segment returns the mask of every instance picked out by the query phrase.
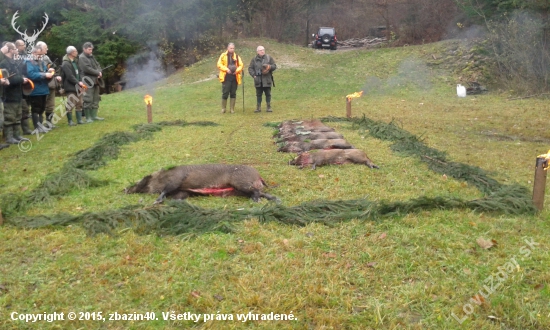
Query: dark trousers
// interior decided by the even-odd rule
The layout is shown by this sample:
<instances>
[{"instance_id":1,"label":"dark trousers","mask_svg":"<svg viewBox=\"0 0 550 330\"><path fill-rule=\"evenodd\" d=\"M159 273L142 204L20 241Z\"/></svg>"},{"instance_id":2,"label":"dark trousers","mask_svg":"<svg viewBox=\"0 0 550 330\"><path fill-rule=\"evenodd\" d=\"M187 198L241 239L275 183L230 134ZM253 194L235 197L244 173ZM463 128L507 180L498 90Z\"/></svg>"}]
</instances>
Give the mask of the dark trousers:
<instances>
[{"instance_id":1,"label":"dark trousers","mask_svg":"<svg viewBox=\"0 0 550 330\"><path fill-rule=\"evenodd\" d=\"M232 98L236 98L236 93L238 85L236 79L226 79L222 84L222 99L227 99L228 97Z\"/></svg>"},{"instance_id":2,"label":"dark trousers","mask_svg":"<svg viewBox=\"0 0 550 330\"><path fill-rule=\"evenodd\" d=\"M43 95L39 96L28 96L27 99L27 103L30 105L32 114L33 113L42 114L45 112L47 95Z\"/></svg>"},{"instance_id":3,"label":"dark trousers","mask_svg":"<svg viewBox=\"0 0 550 330\"><path fill-rule=\"evenodd\" d=\"M256 89L257 103L260 104L262 103L262 94L265 93L266 102L269 103L270 103L271 99L271 87L256 87Z\"/></svg>"}]
</instances>

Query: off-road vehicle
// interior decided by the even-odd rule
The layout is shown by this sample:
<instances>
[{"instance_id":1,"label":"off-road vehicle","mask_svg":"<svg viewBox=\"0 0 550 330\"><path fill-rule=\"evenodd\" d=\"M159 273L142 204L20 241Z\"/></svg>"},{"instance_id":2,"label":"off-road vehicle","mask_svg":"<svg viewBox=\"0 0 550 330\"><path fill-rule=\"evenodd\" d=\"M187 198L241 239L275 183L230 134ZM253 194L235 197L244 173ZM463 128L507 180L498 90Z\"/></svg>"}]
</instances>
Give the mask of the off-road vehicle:
<instances>
[{"instance_id":1,"label":"off-road vehicle","mask_svg":"<svg viewBox=\"0 0 550 330\"><path fill-rule=\"evenodd\" d=\"M331 27L320 27L317 34L312 34L312 37L314 37L314 40L312 44L313 48L328 48L333 50L337 50L337 40L335 30L335 28Z\"/></svg>"}]
</instances>

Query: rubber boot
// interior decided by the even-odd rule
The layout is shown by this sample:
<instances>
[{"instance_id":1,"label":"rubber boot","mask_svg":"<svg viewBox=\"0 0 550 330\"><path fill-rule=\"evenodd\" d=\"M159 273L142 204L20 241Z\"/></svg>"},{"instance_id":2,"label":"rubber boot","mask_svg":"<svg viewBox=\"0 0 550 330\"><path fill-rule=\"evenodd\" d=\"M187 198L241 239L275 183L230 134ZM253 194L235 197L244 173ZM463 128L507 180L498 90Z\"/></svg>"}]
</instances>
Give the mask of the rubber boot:
<instances>
[{"instance_id":1,"label":"rubber boot","mask_svg":"<svg viewBox=\"0 0 550 330\"><path fill-rule=\"evenodd\" d=\"M11 126L4 126L4 129L6 137L6 143L11 144L18 144L19 142L18 140L14 139L13 134L13 125L9 125Z\"/></svg>"},{"instance_id":2,"label":"rubber boot","mask_svg":"<svg viewBox=\"0 0 550 330\"><path fill-rule=\"evenodd\" d=\"M230 101L230 113L234 113L235 104L236 102L236 98L231 98Z\"/></svg>"},{"instance_id":3,"label":"rubber boot","mask_svg":"<svg viewBox=\"0 0 550 330\"><path fill-rule=\"evenodd\" d=\"M29 126L29 122L28 118L21 120L21 126L23 133L23 135L31 135L32 133L32 131Z\"/></svg>"},{"instance_id":4,"label":"rubber boot","mask_svg":"<svg viewBox=\"0 0 550 330\"><path fill-rule=\"evenodd\" d=\"M0 150L5 149L3 148L7 148L11 145L8 144L0 143ZM0 127L0 128L3 132L3 127ZM0 135L1 137L4 132L1 134Z\"/></svg>"},{"instance_id":5,"label":"rubber boot","mask_svg":"<svg viewBox=\"0 0 550 330\"><path fill-rule=\"evenodd\" d=\"M90 110L91 116L93 121L102 121L105 119L97 116L98 114L98 109L96 108L97 109L92 109Z\"/></svg>"},{"instance_id":6,"label":"rubber boot","mask_svg":"<svg viewBox=\"0 0 550 330\"><path fill-rule=\"evenodd\" d=\"M12 125L13 133L13 138L19 142L24 141L28 141L30 140L21 136L20 125L21 124L14 124L16 125Z\"/></svg>"},{"instance_id":7,"label":"rubber boot","mask_svg":"<svg viewBox=\"0 0 550 330\"><path fill-rule=\"evenodd\" d=\"M39 115L36 113L31 113L31 116L34 128L36 129L34 130L40 133L44 133L39 125Z\"/></svg>"},{"instance_id":8,"label":"rubber boot","mask_svg":"<svg viewBox=\"0 0 550 330\"><path fill-rule=\"evenodd\" d=\"M91 112L91 109L84 109L86 119L86 123L93 123Z\"/></svg>"},{"instance_id":9,"label":"rubber boot","mask_svg":"<svg viewBox=\"0 0 550 330\"><path fill-rule=\"evenodd\" d=\"M45 133L47 133L51 130L43 124L44 122L43 118L43 114L38 114L38 125L39 123L40 132Z\"/></svg>"},{"instance_id":10,"label":"rubber boot","mask_svg":"<svg viewBox=\"0 0 550 330\"><path fill-rule=\"evenodd\" d=\"M86 122L82 121L82 111L75 111L76 114L77 124L86 124Z\"/></svg>"},{"instance_id":11,"label":"rubber boot","mask_svg":"<svg viewBox=\"0 0 550 330\"><path fill-rule=\"evenodd\" d=\"M53 124L52 119L54 115L54 113L47 113L46 116L48 124L47 126L51 129L54 129L58 127Z\"/></svg>"},{"instance_id":12,"label":"rubber boot","mask_svg":"<svg viewBox=\"0 0 550 330\"><path fill-rule=\"evenodd\" d=\"M222 99L222 107L221 112L222 114L226 112L227 100L228 99Z\"/></svg>"},{"instance_id":13,"label":"rubber boot","mask_svg":"<svg viewBox=\"0 0 550 330\"><path fill-rule=\"evenodd\" d=\"M272 107L271 109L270 103L267 103L267 110L265 111L270 112L272 112Z\"/></svg>"},{"instance_id":14,"label":"rubber boot","mask_svg":"<svg viewBox=\"0 0 550 330\"><path fill-rule=\"evenodd\" d=\"M256 113L262 112L261 111L261 103L259 103L258 102L257 107L254 111Z\"/></svg>"},{"instance_id":15,"label":"rubber boot","mask_svg":"<svg viewBox=\"0 0 550 330\"><path fill-rule=\"evenodd\" d=\"M73 122L72 117L72 112L67 112L66 116L67 116L68 121L68 125L71 126L75 126L77 125Z\"/></svg>"}]
</instances>

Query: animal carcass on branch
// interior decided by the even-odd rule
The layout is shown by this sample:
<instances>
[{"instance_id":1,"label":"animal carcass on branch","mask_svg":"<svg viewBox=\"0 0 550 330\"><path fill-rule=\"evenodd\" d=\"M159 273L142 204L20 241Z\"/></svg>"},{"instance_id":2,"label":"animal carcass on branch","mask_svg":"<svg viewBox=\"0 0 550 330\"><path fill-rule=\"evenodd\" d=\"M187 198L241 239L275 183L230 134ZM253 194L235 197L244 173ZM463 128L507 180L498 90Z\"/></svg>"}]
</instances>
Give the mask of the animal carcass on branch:
<instances>
[{"instance_id":1,"label":"animal carcass on branch","mask_svg":"<svg viewBox=\"0 0 550 330\"><path fill-rule=\"evenodd\" d=\"M261 192L266 185L259 173L255 168L243 165L209 164L202 165L185 165L161 170L145 177L134 185L126 189L126 193L155 193L160 194L155 203L161 203L165 197L170 197L174 199L184 199L190 196L197 195L211 195L224 197L229 196L247 196L258 202L261 197L271 200L279 201L277 197Z\"/></svg>"}]
</instances>

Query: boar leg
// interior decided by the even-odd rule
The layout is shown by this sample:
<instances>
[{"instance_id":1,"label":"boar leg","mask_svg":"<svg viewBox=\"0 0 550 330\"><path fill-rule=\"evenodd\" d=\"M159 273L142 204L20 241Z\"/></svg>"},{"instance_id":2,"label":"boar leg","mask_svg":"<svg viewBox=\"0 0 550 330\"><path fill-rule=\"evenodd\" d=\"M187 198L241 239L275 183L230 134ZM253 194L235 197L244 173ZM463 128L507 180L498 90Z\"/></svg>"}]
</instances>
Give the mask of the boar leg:
<instances>
[{"instance_id":1,"label":"boar leg","mask_svg":"<svg viewBox=\"0 0 550 330\"><path fill-rule=\"evenodd\" d=\"M368 161L365 163L369 168L374 169L372 168L376 169L379 169L379 167L370 161Z\"/></svg>"},{"instance_id":2,"label":"boar leg","mask_svg":"<svg viewBox=\"0 0 550 330\"><path fill-rule=\"evenodd\" d=\"M255 202L260 202L260 198L265 198L269 200L274 201L280 202L280 201L277 197L264 193L259 190L253 190L252 192L251 199Z\"/></svg>"},{"instance_id":3,"label":"boar leg","mask_svg":"<svg viewBox=\"0 0 550 330\"><path fill-rule=\"evenodd\" d=\"M164 200L166 195L165 191L163 191L155 201L153 204L159 204L163 203Z\"/></svg>"},{"instance_id":4,"label":"boar leg","mask_svg":"<svg viewBox=\"0 0 550 330\"><path fill-rule=\"evenodd\" d=\"M271 201L274 201L278 203L282 202L280 200L280 199L272 195L266 193L260 192L260 197L261 197L265 198Z\"/></svg>"}]
</instances>

